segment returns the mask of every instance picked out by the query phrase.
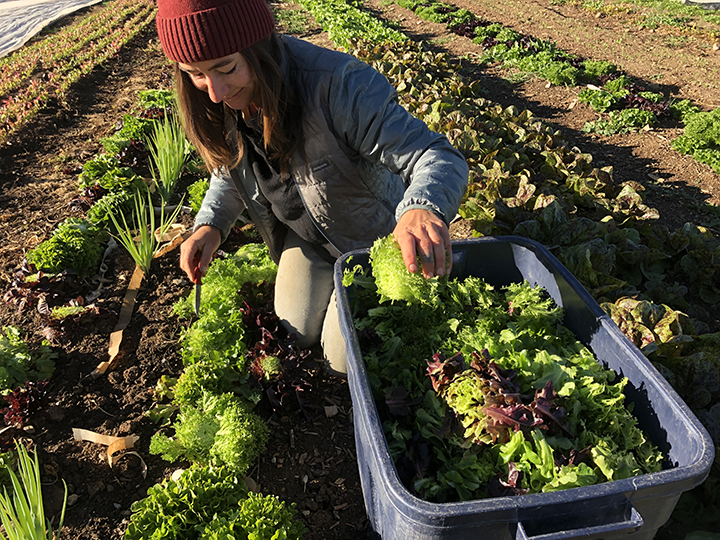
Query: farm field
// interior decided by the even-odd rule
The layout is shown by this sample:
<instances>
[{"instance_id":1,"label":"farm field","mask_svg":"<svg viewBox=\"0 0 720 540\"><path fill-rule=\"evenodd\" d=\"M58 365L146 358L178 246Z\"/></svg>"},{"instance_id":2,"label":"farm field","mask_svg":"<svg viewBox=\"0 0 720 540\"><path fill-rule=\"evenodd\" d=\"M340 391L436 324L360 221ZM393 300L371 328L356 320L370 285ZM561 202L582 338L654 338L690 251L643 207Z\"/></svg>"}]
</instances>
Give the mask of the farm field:
<instances>
[{"instance_id":1,"label":"farm field","mask_svg":"<svg viewBox=\"0 0 720 540\"><path fill-rule=\"evenodd\" d=\"M184 370L178 340L191 321L177 319L171 307L193 288L177 266L178 250L157 258L140 288L115 366L103 376L90 375L108 357L109 339L117 321L135 262L121 249L109 260L94 316L66 322L60 331L48 330L47 319L37 307L8 300L26 253L51 236L57 225L69 216L82 217L88 209L77 187L83 164L102 150L100 139L113 134L124 114L133 112L139 91L169 87L171 75L151 23L97 66L68 85L61 96L48 96L34 115L6 136L0 148L0 282L5 300L0 306L0 327L14 325L23 329L32 345L50 337L57 353L55 372L47 387L47 402L31 418L25 427L3 431L3 444L21 436L39 450L49 514L59 514L64 479L73 497L65 518L64 535L85 539L121 539L128 524L131 504L146 496L147 490L185 463L170 463L149 452L150 439L159 428L144 414L154 403L154 388L163 375L176 377ZM584 126L602 116L578 98L584 84L565 86L500 62L481 62L484 46L449 31L445 23L426 21L409 9L388 1L369 0L362 4L377 18L436 53L445 53L452 70L477 83L478 95L491 102L532 112L581 155L592 155L592 165L607 170L615 187L630 181L643 199L639 212L670 232L680 230L687 222L704 228L709 243L720 230L720 172L672 148L672 142L683 133L682 123L666 115L654 125L631 133L604 135L582 131ZM720 108L720 19L705 15L687 15L689 21L651 4L578 3L546 0L489 2L464 0L452 4L526 35L554 41L559 49L586 59L610 61L651 91L696 104L703 112ZM365 514L355 455L350 397L346 381L324 376L319 362L310 363L304 374L310 388L307 409L312 415L263 413L271 432L265 452L248 474L263 494L275 494L296 507L311 539L372 538ZM720 472L717 465L708 482L682 501L675 516L656 536L662 540L682 538L696 529L720 534ZM709 412L720 400L720 364L716 359L673 383L717 439L720 435L720 411ZM691 273L684 311L708 334L718 332L720 283L717 259L695 259L709 279ZM330 48L336 46L327 32L297 3L272 4L281 30ZM102 445L73 440L72 427L115 436L139 436L133 451L110 468ZM455 222L451 231L456 238L470 237L477 228L496 235L514 231L477 215ZM39 40L106 8L103 3L57 22ZM54 301L69 293L89 297L96 285L54 290ZM247 231L236 230L223 248L228 253L248 241ZM703 400L692 401L695 383L703 383ZM40 87L46 82L41 73L34 76ZM189 227L193 218L184 214L181 221Z\"/></svg>"}]
</instances>

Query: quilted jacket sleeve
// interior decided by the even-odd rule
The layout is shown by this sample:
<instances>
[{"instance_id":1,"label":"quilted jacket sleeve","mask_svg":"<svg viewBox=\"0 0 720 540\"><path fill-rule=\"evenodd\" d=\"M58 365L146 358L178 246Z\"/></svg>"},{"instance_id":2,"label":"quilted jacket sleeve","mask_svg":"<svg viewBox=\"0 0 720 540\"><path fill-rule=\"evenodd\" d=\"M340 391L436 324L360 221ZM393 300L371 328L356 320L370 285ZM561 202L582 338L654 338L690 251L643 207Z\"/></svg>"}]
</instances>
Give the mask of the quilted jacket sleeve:
<instances>
[{"instance_id":1,"label":"quilted jacket sleeve","mask_svg":"<svg viewBox=\"0 0 720 540\"><path fill-rule=\"evenodd\" d=\"M226 239L237 219L245 208L241 200L235 183L226 171L215 171L210 180L210 185L194 223L195 230L204 225L211 225L216 227L221 231L222 241Z\"/></svg>"},{"instance_id":2,"label":"quilted jacket sleeve","mask_svg":"<svg viewBox=\"0 0 720 540\"><path fill-rule=\"evenodd\" d=\"M432 131L420 120L412 116L398 103L396 91L385 77L357 59L340 65L335 71L329 90L328 98L333 127L338 135L344 138L345 143L371 162L379 163L402 178L406 186L404 197L396 209L396 220L406 211L413 208L427 208L436 212L448 223L454 218L467 188L468 166L462 154L452 146L445 136Z\"/></svg>"}]
</instances>

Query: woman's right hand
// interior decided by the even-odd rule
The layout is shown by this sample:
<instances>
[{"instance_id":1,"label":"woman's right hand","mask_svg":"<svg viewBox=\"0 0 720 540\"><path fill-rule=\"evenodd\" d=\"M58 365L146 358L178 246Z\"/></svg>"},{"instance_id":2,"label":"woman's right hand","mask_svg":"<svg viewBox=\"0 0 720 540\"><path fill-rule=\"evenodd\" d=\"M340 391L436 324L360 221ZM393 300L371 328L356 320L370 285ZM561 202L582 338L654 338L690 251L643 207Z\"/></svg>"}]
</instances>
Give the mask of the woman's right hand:
<instances>
[{"instance_id":1,"label":"woman's right hand","mask_svg":"<svg viewBox=\"0 0 720 540\"><path fill-rule=\"evenodd\" d=\"M214 226L208 225L203 225L196 230L188 239L181 244L180 249L180 267L187 274L191 281L195 282L196 278L202 278L206 273L213 255L220 245L222 240L220 230ZM195 272L196 266L199 270L199 274L197 277Z\"/></svg>"}]
</instances>

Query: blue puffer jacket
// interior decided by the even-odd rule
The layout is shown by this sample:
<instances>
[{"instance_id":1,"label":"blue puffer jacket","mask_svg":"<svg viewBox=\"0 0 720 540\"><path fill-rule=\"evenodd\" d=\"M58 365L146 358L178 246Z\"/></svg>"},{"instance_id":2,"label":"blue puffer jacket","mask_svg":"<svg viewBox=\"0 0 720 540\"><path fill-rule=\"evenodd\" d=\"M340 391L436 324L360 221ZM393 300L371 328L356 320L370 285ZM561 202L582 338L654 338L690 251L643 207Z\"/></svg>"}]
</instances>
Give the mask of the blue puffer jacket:
<instances>
[{"instance_id":1,"label":"blue puffer jacket","mask_svg":"<svg viewBox=\"0 0 720 540\"><path fill-rule=\"evenodd\" d=\"M409 209L422 208L434 211L448 223L455 216L467 186L468 168L464 157L441 135L432 131L398 104L395 89L374 69L350 55L322 48L292 37L280 36L285 56L282 66L287 81L295 90L304 107L302 151L296 152L291 161L291 179L296 183L306 209L314 222L338 255L351 250L370 246L376 238L390 234L401 215ZM266 205L246 155L235 169L213 174L208 191L195 221L195 228L206 224L218 227L224 239L244 209L248 210L249 215L267 244L274 259L278 260L282 247L282 227Z\"/></svg>"}]
</instances>

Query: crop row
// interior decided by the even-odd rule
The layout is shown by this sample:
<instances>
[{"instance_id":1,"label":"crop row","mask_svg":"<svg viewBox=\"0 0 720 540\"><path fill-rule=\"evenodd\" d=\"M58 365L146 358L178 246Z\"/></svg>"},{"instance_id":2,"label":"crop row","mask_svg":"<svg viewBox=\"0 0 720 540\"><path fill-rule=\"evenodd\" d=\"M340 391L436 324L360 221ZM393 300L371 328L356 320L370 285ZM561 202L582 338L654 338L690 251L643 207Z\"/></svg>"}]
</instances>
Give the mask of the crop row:
<instances>
[{"instance_id":1,"label":"crop row","mask_svg":"<svg viewBox=\"0 0 720 540\"><path fill-rule=\"evenodd\" d=\"M53 100L64 102L67 89L94 68L118 52L120 48L153 21L155 11L154 4L147 0L136 2L129 0L118 0L96 15L89 16L78 26L68 26L49 37L27 47L0 61L0 74L3 81L0 85L0 143L18 130L42 108Z\"/></svg>"},{"instance_id":2,"label":"crop row","mask_svg":"<svg viewBox=\"0 0 720 540\"><path fill-rule=\"evenodd\" d=\"M583 83L589 85L578 94L579 101L590 105L600 118L585 124L583 131L608 135L629 133L657 124L660 118L671 118L686 126L685 134L672 143L674 149L710 166L720 174L720 110L704 112L689 100L677 100L656 92L648 91L642 81L634 80L610 62L585 59L557 48L553 42L522 34L501 24L478 18L471 12L437 0L395 0L398 5L413 11L421 18L446 25L449 31L468 38L482 46L485 52L480 60L481 64L498 63L523 71L533 73L556 85L573 86Z\"/></svg>"},{"instance_id":3,"label":"crop row","mask_svg":"<svg viewBox=\"0 0 720 540\"><path fill-rule=\"evenodd\" d=\"M704 21L710 25L720 25L720 14L704 8L670 0L661 1L650 4L642 0L623 0L619 1L591 0L554 0L554 3L575 5L592 13L607 16L627 15L631 22L639 27L654 30L662 26L675 29L684 34L694 35L710 41L720 39L720 29L714 28L705 28L697 24L699 20Z\"/></svg>"},{"instance_id":4,"label":"crop row","mask_svg":"<svg viewBox=\"0 0 720 540\"><path fill-rule=\"evenodd\" d=\"M159 427L150 444L150 452L172 462L181 458L194 464L173 479L165 479L150 488L146 497L132 504L132 516L124 537L129 540L153 537L247 537L268 538L281 532L289 539L299 539L305 526L294 518L294 505L287 505L274 496L251 492L243 478L266 445L269 429L253 409L262 396L281 393L273 385L284 384L283 375L308 357L309 351L298 351L278 327L280 321L267 310L266 302L255 308L259 297L271 298L266 286L274 280L277 268L263 245L251 244L234 255L213 261L204 279L202 306L199 317L194 316L191 299L181 298L175 305L175 315L192 321L181 339L184 370L177 380L163 374L155 392L157 403L146 413ZM141 92L136 114L126 114L114 134L101 140L105 150L85 163L78 182L82 204L90 206L84 218L68 218L59 224L48 239L27 253L25 269L5 296L6 302L35 307L46 317L46 335L59 341L66 323L93 317L97 309L92 305L52 305L38 288L61 286L68 273L84 279L96 274L111 233L128 251L146 276L151 270L152 259L158 252L153 204L159 204L160 234L173 222L181 206L167 219L165 209L170 197L180 198L177 180L191 181L200 173L192 162L192 151L182 133L173 110L173 93L163 89ZM187 188L192 207L197 211L208 182L202 178ZM149 187L138 174L150 170L155 184ZM162 167L166 158L179 156L178 166ZM262 335L262 348L250 355L250 347ZM250 321L262 321L268 328L255 328ZM16 380L3 380L10 390L16 386ZM47 369L32 379L49 374ZM249 287L248 282L265 283Z\"/></svg>"},{"instance_id":5,"label":"crop row","mask_svg":"<svg viewBox=\"0 0 720 540\"><path fill-rule=\"evenodd\" d=\"M193 464L176 478L163 480L149 489L146 497L133 503L131 519L123 538L130 540L169 536L184 538L199 534L204 538L301 538L306 527L295 519L295 507L273 496L250 492L244 478L267 444L269 428L253 409L263 396L281 396L283 385L299 386L303 381L293 379L310 352L298 350L281 328L266 299L277 270L264 245L250 243L231 255L213 260L203 281L200 313L194 313L194 294L177 300L173 315L191 322L181 338L181 353L184 369L177 379L163 374L155 392L158 401L146 414L159 425L148 450L173 463L181 459ZM122 197L129 192L144 191L144 183L137 183L137 173L125 163L138 161L126 154L129 148L145 148L144 157L153 159L160 178L153 175L162 206L173 194L186 159L173 168L175 181L162 183L161 154L191 153L172 112L173 94L165 89L141 92L140 115L125 115L120 130L101 141L107 151L86 162L79 180L84 191L101 189L110 191L90 208L86 216L100 226L109 207L113 225L127 240L122 244L131 246L133 233L122 231L113 215L123 208ZM209 182L201 178L187 188L192 209L197 210ZM184 173L186 181L200 174L190 161ZM272 408L290 405L285 396L271 403ZM172 136L159 136L159 125L166 125ZM141 223L139 237L154 229ZM128 212L136 216L144 212L137 206ZM143 270L149 273L151 257Z\"/></svg>"},{"instance_id":6,"label":"crop row","mask_svg":"<svg viewBox=\"0 0 720 540\"><path fill-rule=\"evenodd\" d=\"M268 285L274 282L277 269L263 244L247 244L232 255L214 260L203 280L202 304L198 318L193 316L194 294L177 302L174 307L175 316L193 321L181 339L184 370L177 380L163 376L158 386L158 401L149 414L162 425L150 442L150 452L172 462L183 460L193 464L175 480L165 479L148 490L148 496L132 504L133 515L124 536L125 540L140 540L150 537L190 538L201 532L201 538L276 538L300 539L306 527L295 518L295 505L282 502L275 496L249 492L244 478L267 444L270 429L253 409L263 396L281 396L279 385L300 383L291 379L291 372L307 356L281 334L277 318L267 310L261 298L268 298Z\"/></svg>"},{"instance_id":7,"label":"crop row","mask_svg":"<svg viewBox=\"0 0 720 540\"><path fill-rule=\"evenodd\" d=\"M0 68L5 76L0 85L0 96L4 96L25 83L27 79L38 71L50 68L57 62L74 55L89 43L100 38L119 23L143 6L136 3L118 4L103 10L97 15L84 18L79 24L66 27L61 31L24 47L21 52L0 59Z\"/></svg>"},{"instance_id":8,"label":"crop row","mask_svg":"<svg viewBox=\"0 0 720 540\"><path fill-rule=\"evenodd\" d=\"M720 244L707 230L689 223L673 232L660 225L658 212L644 203L642 186L636 182L614 183L612 167L595 167L591 156L565 146L561 134L534 117L530 111L503 107L482 98L478 81L466 78L446 55L433 53L405 38L388 44L378 44L378 34L358 35L353 32L369 14L358 10L351 12L344 8L343 18L333 19L326 30L342 38L341 45L351 47L350 52L382 72L397 88L401 104L435 130L444 133L466 157L470 166L470 186L459 213L471 223L476 235L521 235L544 243L583 284L630 339L643 351L708 426L715 425L720 417L720 365L716 359L720 350L720 334L709 332L710 312L720 299ZM320 21L344 2L305 0L302 4Z\"/></svg>"}]
</instances>

